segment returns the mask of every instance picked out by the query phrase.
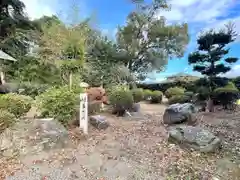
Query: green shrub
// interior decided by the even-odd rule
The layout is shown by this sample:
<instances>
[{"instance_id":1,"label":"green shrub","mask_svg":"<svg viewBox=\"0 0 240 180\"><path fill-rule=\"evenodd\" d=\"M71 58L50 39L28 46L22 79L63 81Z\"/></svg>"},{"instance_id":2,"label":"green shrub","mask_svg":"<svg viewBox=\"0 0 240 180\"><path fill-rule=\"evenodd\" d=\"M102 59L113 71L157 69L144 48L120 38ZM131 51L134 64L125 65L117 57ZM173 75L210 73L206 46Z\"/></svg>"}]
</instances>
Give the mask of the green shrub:
<instances>
[{"instance_id":1,"label":"green shrub","mask_svg":"<svg viewBox=\"0 0 240 180\"><path fill-rule=\"evenodd\" d=\"M226 86L219 88L215 89L214 91L214 95L213 95L215 100L216 100L226 109L227 109L229 105L233 104L238 98L239 94L239 90L236 87L232 82L229 82Z\"/></svg>"},{"instance_id":2,"label":"green shrub","mask_svg":"<svg viewBox=\"0 0 240 180\"><path fill-rule=\"evenodd\" d=\"M168 98L170 98L177 95L183 95L185 91L185 89L180 87L174 87L167 89L165 92L165 96Z\"/></svg>"},{"instance_id":3,"label":"green shrub","mask_svg":"<svg viewBox=\"0 0 240 180\"><path fill-rule=\"evenodd\" d=\"M161 91L153 91L151 94L151 98L150 102L153 103L161 103L162 102L162 98L163 94Z\"/></svg>"},{"instance_id":4,"label":"green shrub","mask_svg":"<svg viewBox=\"0 0 240 180\"><path fill-rule=\"evenodd\" d=\"M210 94L210 90L209 87L201 86L197 89L197 98L199 101L203 101L207 100Z\"/></svg>"},{"instance_id":5,"label":"green shrub","mask_svg":"<svg viewBox=\"0 0 240 180\"><path fill-rule=\"evenodd\" d=\"M133 97L134 102L137 103L143 100L144 94L143 95L143 90L139 88L135 88L137 89L133 89L131 90Z\"/></svg>"},{"instance_id":6,"label":"green shrub","mask_svg":"<svg viewBox=\"0 0 240 180\"><path fill-rule=\"evenodd\" d=\"M72 87L72 91L76 94L78 94L83 93L84 89L85 88L83 88L78 85L73 85Z\"/></svg>"},{"instance_id":7,"label":"green shrub","mask_svg":"<svg viewBox=\"0 0 240 180\"><path fill-rule=\"evenodd\" d=\"M52 117L59 121L64 125L66 126L73 118L76 113L76 106L78 102L79 98L76 93L75 94L73 90L70 90L68 86L65 86L61 87L54 87L47 90L42 94L36 98L37 100L37 105L42 117Z\"/></svg>"},{"instance_id":8,"label":"green shrub","mask_svg":"<svg viewBox=\"0 0 240 180\"><path fill-rule=\"evenodd\" d=\"M32 98L28 96L11 93L3 95L0 96L0 109L4 109L15 115L18 118L24 115L30 110L33 100Z\"/></svg>"},{"instance_id":9,"label":"green shrub","mask_svg":"<svg viewBox=\"0 0 240 180\"><path fill-rule=\"evenodd\" d=\"M23 83L19 85L18 89L21 90L19 93L24 95L31 96L33 98L34 98L39 95L46 91L49 87L49 85L45 84L37 84L26 82L28 83Z\"/></svg>"},{"instance_id":10,"label":"green shrub","mask_svg":"<svg viewBox=\"0 0 240 180\"><path fill-rule=\"evenodd\" d=\"M15 118L14 114L11 113L6 110L2 110L4 109L0 110L0 133L1 133L6 129L12 126L16 121L16 116Z\"/></svg>"},{"instance_id":11,"label":"green shrub","mask_svg":"<svg viewBox=\"0 0 240 180\"><path fill-rule=\"evenodd\" d=\"M149 100L150 96L151 98L152 92L152 91L147 89L143 91L144 96L144 100Z\"/></svg>"},{"instance_id":12,"label":"green shrub","mask_svg":"<svg viewBox=\"0 0 240 180\"><path fill-rule=\"evenodd\" d=\"M169 98L168 102L169 104L173 104L180 103L181 104L182 103L186 103L191 101L191 98L189 96L183 95L174 95L176 96L171 96L173 97Z\"/></svg>"},{"instance_id":13,"label":"green shrub","mask_svg":"<svg viewBox=\"0 0 240 180\"><path fill-rule=\"evenodd\" d=\"M113 88L110 94L109 95L109 99L110 103L113 107L116 113L123 115L126 109L127 110L131 109L133 105L133 101L134 102L132 93L129 89L125 88L117 87L118 88Z\"/></svg>"}]
</instances>

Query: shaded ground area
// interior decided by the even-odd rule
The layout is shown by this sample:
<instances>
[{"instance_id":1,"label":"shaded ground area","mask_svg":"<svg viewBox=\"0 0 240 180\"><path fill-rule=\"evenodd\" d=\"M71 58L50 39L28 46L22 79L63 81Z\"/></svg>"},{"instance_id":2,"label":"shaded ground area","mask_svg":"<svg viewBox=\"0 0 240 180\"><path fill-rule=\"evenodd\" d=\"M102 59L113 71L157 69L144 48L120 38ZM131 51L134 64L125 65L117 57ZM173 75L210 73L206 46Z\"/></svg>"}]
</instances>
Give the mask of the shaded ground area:
<instances>
[{"instance_id":1,"label":"shaded ground area","mask_svg":"<svg viewBox=\"0 0 240 180\"><path fill-rule=\"evenodd\" d=\"M123 180L128 179L150 180L173 179L211 179L214 177L225 180L230 180L239 179L240 175L239 159L240 121L240 113L232 114L215 113L213 114L200 114L201 125L223 138L225 142L221 151L214 154L201 154L197 152L180 148L176 145L167 142L167 133L162 121L162 115L164 111L164 105L141 104L142 112L145 116L145 120L133 121L123 118L119 118L106 114L107 118L111 125L106 131L99 131L91 127L90 128L88 137L84 137L78 130L72 130L71 139L74 143L74 147L49 151L14 159L6 159L2 158L0 163L2 167L0 172L3 180L6 174L10 175L15 173L15 177L21 177L22 180L27 179L54 179L58 180L65 179L70 179L92 180L100 178L116 180L115 179Z\"/></svg>"}]
</instances>

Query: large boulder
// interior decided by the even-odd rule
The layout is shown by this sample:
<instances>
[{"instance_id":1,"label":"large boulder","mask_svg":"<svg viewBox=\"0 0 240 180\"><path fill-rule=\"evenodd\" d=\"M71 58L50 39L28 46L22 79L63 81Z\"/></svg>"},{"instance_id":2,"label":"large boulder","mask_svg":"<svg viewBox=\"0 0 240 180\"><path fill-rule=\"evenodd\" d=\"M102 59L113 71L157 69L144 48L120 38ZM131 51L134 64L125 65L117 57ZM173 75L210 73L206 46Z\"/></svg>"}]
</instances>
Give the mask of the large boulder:
<instances>
[{"instance_id":1,"label":"large boulder","mask_svg":"<svg viewBox=\"0 0 240 180\"><path fill-rule=\"evenodd\" d=\"M168 124L169 125L173 124L177 124L186 122L190 124L194 124L195 123L197 119L194 113L196 112L196 109L194 105L190 103L186 103L182 104L177 103L177 104L170 105L167 109L166 107L163 117L163 120L164 124Z\"/></svg>"},{"instance_id":2,"label":"large boulder","mask_svg":"<svg viewBox=\"0 0 240 180\"><path fill-rule=\"evenodd\" d=\"M69 135L67 131L62 124L60 124L57 120L51 119L40 119L22 120L17 123L11 128L6 130L1 134L0 139L0 151L1 149L0 155L11 157L16 155L20 155L35 154L44 151L48 151L52 149L61 149L67 147L71 147L72 145L71 139L69 139Z\"/></svg>"},{"instance_id":3,"label":"large boulder","mask_svg":"<svg viewBox=\"0 0 240 180\"><path fill-rule=\"evenodd\" d=\"M188 126L184 125L179 125L181 126L169 127L169 141L171 141L179 143L184 146L190 148L192 148L201 152L213 152L220 147L221 141L218 137L214 136L212 133L199 127Z\"/></svg>"}]
</instances>

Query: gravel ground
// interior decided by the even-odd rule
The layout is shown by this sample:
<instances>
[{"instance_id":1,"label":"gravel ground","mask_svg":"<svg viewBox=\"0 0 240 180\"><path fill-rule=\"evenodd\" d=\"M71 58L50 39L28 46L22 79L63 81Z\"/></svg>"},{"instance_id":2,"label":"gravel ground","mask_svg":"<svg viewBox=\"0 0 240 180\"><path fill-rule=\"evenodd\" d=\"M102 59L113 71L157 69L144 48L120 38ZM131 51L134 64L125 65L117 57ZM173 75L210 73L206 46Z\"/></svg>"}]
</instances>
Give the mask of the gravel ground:
<instances>
[{"instance_id":1,"label":"gravel ground","mask_svg":"<svg viewBox=\"0 0 240 180\"><path fill-rule=\"evenodd\" d=\"M240 168L238 160L237 150L232 150L240 147L237 141L239 140L239 122L240 114L230 115L217 113L211 114L201 114L204 118L201 119L200 125L219 135L224 134L224 142L226 142L223 150L214 154L201 154L192 150L187 151L182 149L176 145L168 143L166 130L162 122L162 116L165 106L163 105L151 105L141 103L142 112L147 116L144 121L132 121L106 114L107 119L111 126L103 132L90 127L88 137L83 136L76 128L71 130L71 137L75 146L70 148L58 149L47 152L42 152L37 154L11 158L1 158L0 161L1 168L0 173L0 179L5 179L12 180L16 179L27 180L49 179L60 180L94 180L98 179L111 180L158 180L165 179L184 180L189 179L193 180L210 179L217 177L222 180L237 180L240 176Z\"/></svg>"}]
</instances>

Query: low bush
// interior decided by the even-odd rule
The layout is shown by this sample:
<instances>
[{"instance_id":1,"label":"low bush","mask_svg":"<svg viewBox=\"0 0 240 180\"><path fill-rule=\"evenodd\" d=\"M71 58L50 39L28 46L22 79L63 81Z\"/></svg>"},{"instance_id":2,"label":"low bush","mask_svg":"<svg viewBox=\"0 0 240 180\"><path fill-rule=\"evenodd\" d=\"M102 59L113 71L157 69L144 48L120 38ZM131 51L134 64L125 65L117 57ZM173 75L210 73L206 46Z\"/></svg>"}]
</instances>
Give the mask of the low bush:
<instances>
[{"instance_id":1,"label":"low bush","mask_svg":"<svg viewBox=\"0 0 240 180\"><path fill-rule=\"evenodd\" d=\"M62 87L54 87L47 90L42 94L36 98L37 102L38 110L39 108L42 117L52 117L59 121L64 125L67 126L74 117L76 113L76 106L78 102L79 98L78 98L76 93L72 90L70 90L68 86L64 86Z\"/></svg>"},{"instance_id":2,"label":"low bush","mask_svg":"<svg viewBox=\"0 0 240 180\"><path fill-rule=\"evenodd\" d=\"M161 103L162 102L162 98L163 94L161 91L154 91L151 93L151 97L150 102L153 103Z\"/></svg>"},{"instance_id":3,"label":"low bush","mask_svg":"<svg viewBox=\"0 0 240 180\"><path fill-rule=\"evenodd\" d=\"M26 114L30 109L32 105L33 99L29 96L22 95L11 93L3 95L0 96L0 109L4 109L15 115L18 118Z\"/></svg>"},{"instance_id":4,"label":"low bush","mask_svg":"<svg viewBox=\"0 0 240 180\"><path fill-rule=\"evenodd\" d=\"M118 88L113 88L110 94L109 95L109 99L110 103L113 107L115 112L119 115L122 116L125 112L126 110L130 110L133 106L134 101L132 93L129 89L125 88L117 87Z\"/></svg>"},{"instance_id":5,"label":"low bush","mask_svg":"<svg viewBox=\"0 0 240 180\"><path fill-rule=\"evenodd\" d=\"M49 85L45 84L37 84L26 82L28 83L21 83L18 88L19 88L20 93L19 91L19 93L24 95L31 96L33 98L34 98L39 95L46 91L49 87Z\"/></svg>"},{"instance_id":6,"label":"low bush","mask_svg":"<svg viewBox=\"0 0 240 180\"><path fill-rule=\"evenodd\" d=\"M171 96L173 97L169 98L168 102L169 104L173 104L180 103L181 104L182 103L186 103L191 101L191 98L189 96L183 95L174 95L176 96Z\"/></svg>"},{"instance_id":7,"label":"low bush","mask_svg":"<svg viewBox=\"0 0 240 180\"><path fill-rule=\"evenodd\" d=\"M16 121L16 116L15 118L14 114L11 113L6 110L2 110L4 109L0 110L0 133L1 133L6 129L14 125Z\"/></svg>"},{"instance_id":8,"label":"low bush","mask_svg":"<svg viewBox=\"0 0 240 180\"><path fill-rule=\"evenodd\" d=\"M75 94L79 94L84 92L84 88L83 88L78 85L74 85L72 86L72 90Z\"/></svg>"},{"instance_id":9,"label":"low bush","mask_svg":"<svg viewBox=\"0 0 240 180\"><path fill-rule=\"evenodd\" d=\"M147 89L143 91L144 96L144 100L149 100L151 98L152 92L153 91Z\"/></svg>"},{"instance_id":10,"label":"low bush","mask_svg":"<svg viewBox=\"0 0 240 180\"><path fill-rule=\"evenodd\" d=\"M170 88L165 91L165 96L168 98L170 98L177 95L183 95L185 91L185 89L180 87L172 87L174 88Z\"/></svg>"},{"instance_id":11,"label":"low bush","mask_svg":"<svg viewBox=\"0 0 240 180\"><path fill-rule=\"evenodd\" d=\"M133 97L134 102L137 103L143 100L144 94L142 89L138 88L134 89L131 90Z\"/></svg>"},{"instance_id":12,"label":"low bush","mask_svg":"<svg viewBox=\"0 0 240 180\"><path fill-rule=\"evenodd\" d=\"M239 95L239 91L236 87L232 82L229 82L226 86L219 88L215 89L214 91L214 95L213 95L215 100L219 101L220 104L226 109L228 109L230 104L230 106L238 99Z\"/></svg>"}]
</instances>

